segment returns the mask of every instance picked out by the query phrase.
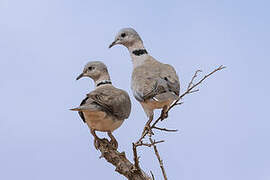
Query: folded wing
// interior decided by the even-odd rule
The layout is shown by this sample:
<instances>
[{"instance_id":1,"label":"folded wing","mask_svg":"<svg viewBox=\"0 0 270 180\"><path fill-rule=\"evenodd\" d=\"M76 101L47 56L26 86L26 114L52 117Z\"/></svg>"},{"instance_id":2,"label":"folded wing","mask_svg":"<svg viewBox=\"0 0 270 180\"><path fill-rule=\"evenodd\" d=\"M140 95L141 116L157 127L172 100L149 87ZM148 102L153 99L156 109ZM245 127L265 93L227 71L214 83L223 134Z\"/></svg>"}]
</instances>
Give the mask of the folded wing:
<instances>
[{"instance_id":1,"label":"folded wing","mask_svg":"<svg viewBox=\"0 0 270 180\"><path fill-rule=\"evenodd\" d=\"M173 67L167 64L163 64L158 62L152 63L150 62L138 67L134 69L132 76L132 89L134 96L137 100L141 102L154 97L161 94L169 92L175 94L173 95L179 96L180 86L179 79L177 74Z\"/></svg>"}]
</instances>

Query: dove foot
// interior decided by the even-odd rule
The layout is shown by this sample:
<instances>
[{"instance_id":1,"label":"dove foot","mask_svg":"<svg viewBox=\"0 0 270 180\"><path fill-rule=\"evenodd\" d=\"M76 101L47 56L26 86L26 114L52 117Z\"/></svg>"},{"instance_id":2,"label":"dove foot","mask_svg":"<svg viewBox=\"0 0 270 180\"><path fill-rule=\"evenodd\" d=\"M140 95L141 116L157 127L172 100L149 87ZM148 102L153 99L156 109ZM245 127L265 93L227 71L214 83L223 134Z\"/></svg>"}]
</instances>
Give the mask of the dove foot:
<instances>
[{"instance_id":1,"label":"dove foot","mask_svg":"<svg viewBox=\"0 0 270 180\"><path fill-rule=\"evenodd\" d=\"M142 135L143 136L144 136L148 133L150 136L155 134L153 132L153 130L152 132L151 126L150 126L153 119L153 115L152 114L149 118L149 119L145 125Z\"/></svg>"},{"instance_id":2,"label":"dove foot","mask_svg":"<svg viewBox=\"0 0 270 180\"><path fill-rule=\"evenodd\" d=\"M100 139L94 139L94 145L97 150L99 149L100 145Z\"/></svg>"},{"instance_id":3,"label":"dove foot","mask_svg":"<svg viewBox=\"0 0 270 180\"><path fill-rule=\"evenodd\" d=\"M150 126L150 124L146 124L143 131L142 136L146 135L147 134L151 135L149 136L153 135L154 135L154 134Z\"/></svg>"},{"instance_id":4,"label":"dove foot","mask_svg":"<svg viewBox=\"0 0 270 180\"><path fill-rule=\"evenodd\" d=\"M114 136L113 136L111 132L109 132L107 133L111 140L110 139L110 143L113 147L113 148L117 150L118 148L118 143Z\"/></svg>"},{"instance_id":5,"label":"dove foot","mask_svg":"<svg viewBox=\"0 0 270 180\"><path fill-rule=\"evenodd\" d=\"M96 134L94 129L91 129L91 133L94 137L94 145L97 150L99 149L100 145L100 140L101 140Z\"/></svg>"},{"instance_id":6,"label":"dove foot","mask_svg":"<svg viewBox=\"0 0 270 180\"><path fill-rule=\"evenodd\" d=\"M161 121L169 117L168 116L167 108L168 110L167 106L164 106L161 112Z\"/></svg>"}]
</instances>

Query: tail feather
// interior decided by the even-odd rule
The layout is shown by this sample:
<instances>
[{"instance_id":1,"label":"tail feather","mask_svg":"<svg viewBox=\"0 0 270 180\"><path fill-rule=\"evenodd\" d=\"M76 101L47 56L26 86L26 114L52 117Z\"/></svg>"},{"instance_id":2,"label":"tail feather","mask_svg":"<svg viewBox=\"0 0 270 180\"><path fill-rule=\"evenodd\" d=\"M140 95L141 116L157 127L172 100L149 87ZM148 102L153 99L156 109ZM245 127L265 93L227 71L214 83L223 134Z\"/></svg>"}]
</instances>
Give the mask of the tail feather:
<instances>
[{"instance_id":1,"label":"tail feather","mask_svg":"<svg viewBox=\"0 0 270 180\"><path fill-rule=\"evenodd\" d=\"M153 97L154 100L162 102L162 101L166 101L170 99L173 100L179 99L178 98L178 96L172 92L164 92L166 93L159 94Z\"/></svg>"},{"instance_id":2,"label":"tail feather","mask_svg":"<svg viewBox=\"0 0 270 180\"><path fill-rule=\"evenodd\" d=\"M76 108L69 109L69 110L74 111L80 111L82 110L78 107Z\"/></svg>"}]
</instances>

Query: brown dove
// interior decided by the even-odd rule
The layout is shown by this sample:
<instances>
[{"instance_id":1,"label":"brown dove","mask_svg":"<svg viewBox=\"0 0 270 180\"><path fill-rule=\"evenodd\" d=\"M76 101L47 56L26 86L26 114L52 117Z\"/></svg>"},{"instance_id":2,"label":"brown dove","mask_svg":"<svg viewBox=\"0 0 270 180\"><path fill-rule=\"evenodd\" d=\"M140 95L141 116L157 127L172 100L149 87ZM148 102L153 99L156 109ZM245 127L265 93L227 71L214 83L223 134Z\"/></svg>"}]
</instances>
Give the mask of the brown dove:
<instances>
[{"instance_id":1,"label":"brown dove","mask_svg":"<svg viewBox=\"0 0 270 180\"><path fill-rule=\"evenodd\" d=\"M171 65L162 63L153 58L151 55L149 55L143 44L143 42L139 35L134 29L130 28L123 28L116 35L115 39L109 47L110 48L115 45L119 44L125 46L128 50L130 54L132 60L133 66L133 71L132 75L131 88L133 92L134 97L139 101L143 108L146 114L149 119L146 124L146 128L150 129L150 124L153 119L154 109L163 109L162 117L165 118L167 115L167 111L172 102L178 98L180 90L180 85L179 78L175 70Z\"/></svg>"},{"instance_id":2,"label":"brown dove","mask_svg":"<svg viewBox=\"0 0 270 180\"><path fill-rule=\"evenodd\" d=\"M100 138L96 135L95 131L107 132L109 137L111 138L111 143L117 150L118 144L112 133L113 131L121 126L125 119L129 117L131 110L131 102L128 94L123 90L114 87L111 82L109 74L107 68L105 64L99 61L93 61L86 64L83 71L77 78L77 80L83 77L89 77L93 79L95 83L95 89L87 95L85 99L81 102L80 106L70 110L77 111L81 118L88 126L91 132L95 139L94 142L95 147L98 148Z\"/></svg>"}]
</instances>

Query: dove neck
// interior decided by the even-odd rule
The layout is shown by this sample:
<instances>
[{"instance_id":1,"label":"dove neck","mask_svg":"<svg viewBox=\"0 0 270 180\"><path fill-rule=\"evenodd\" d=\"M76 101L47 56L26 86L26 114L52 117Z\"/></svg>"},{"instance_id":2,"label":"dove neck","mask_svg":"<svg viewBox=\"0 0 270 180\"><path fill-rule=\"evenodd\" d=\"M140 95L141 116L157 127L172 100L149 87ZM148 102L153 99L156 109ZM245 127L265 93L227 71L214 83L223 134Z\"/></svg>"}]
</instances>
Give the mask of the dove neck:
<instances>
[{"instance_id":1,"label":"dove neck","mask_svg":"<svg viewBox=\"0 0 270 180\"><path fill-rule=\"evenodd\" d=\"M135 43L132 46L128 47L129 52L132 60L133 66L133 68L135 68L143 64L144 64L145 60L149 57L148 53L144 47L143 43L140 41Z\"/></svg>"},{"instance_id":2,"label":"dove neck","mask_svg":"<svg viewBox=\"0 0 270 180\"><path fill-rule=\"evenodd\" d=\"M101 76L96 80L95 79L95 84L96 88L103 85L107 84L111 84L110 76L107 74L105 74Z\"/></svg>"}]
</instances>

